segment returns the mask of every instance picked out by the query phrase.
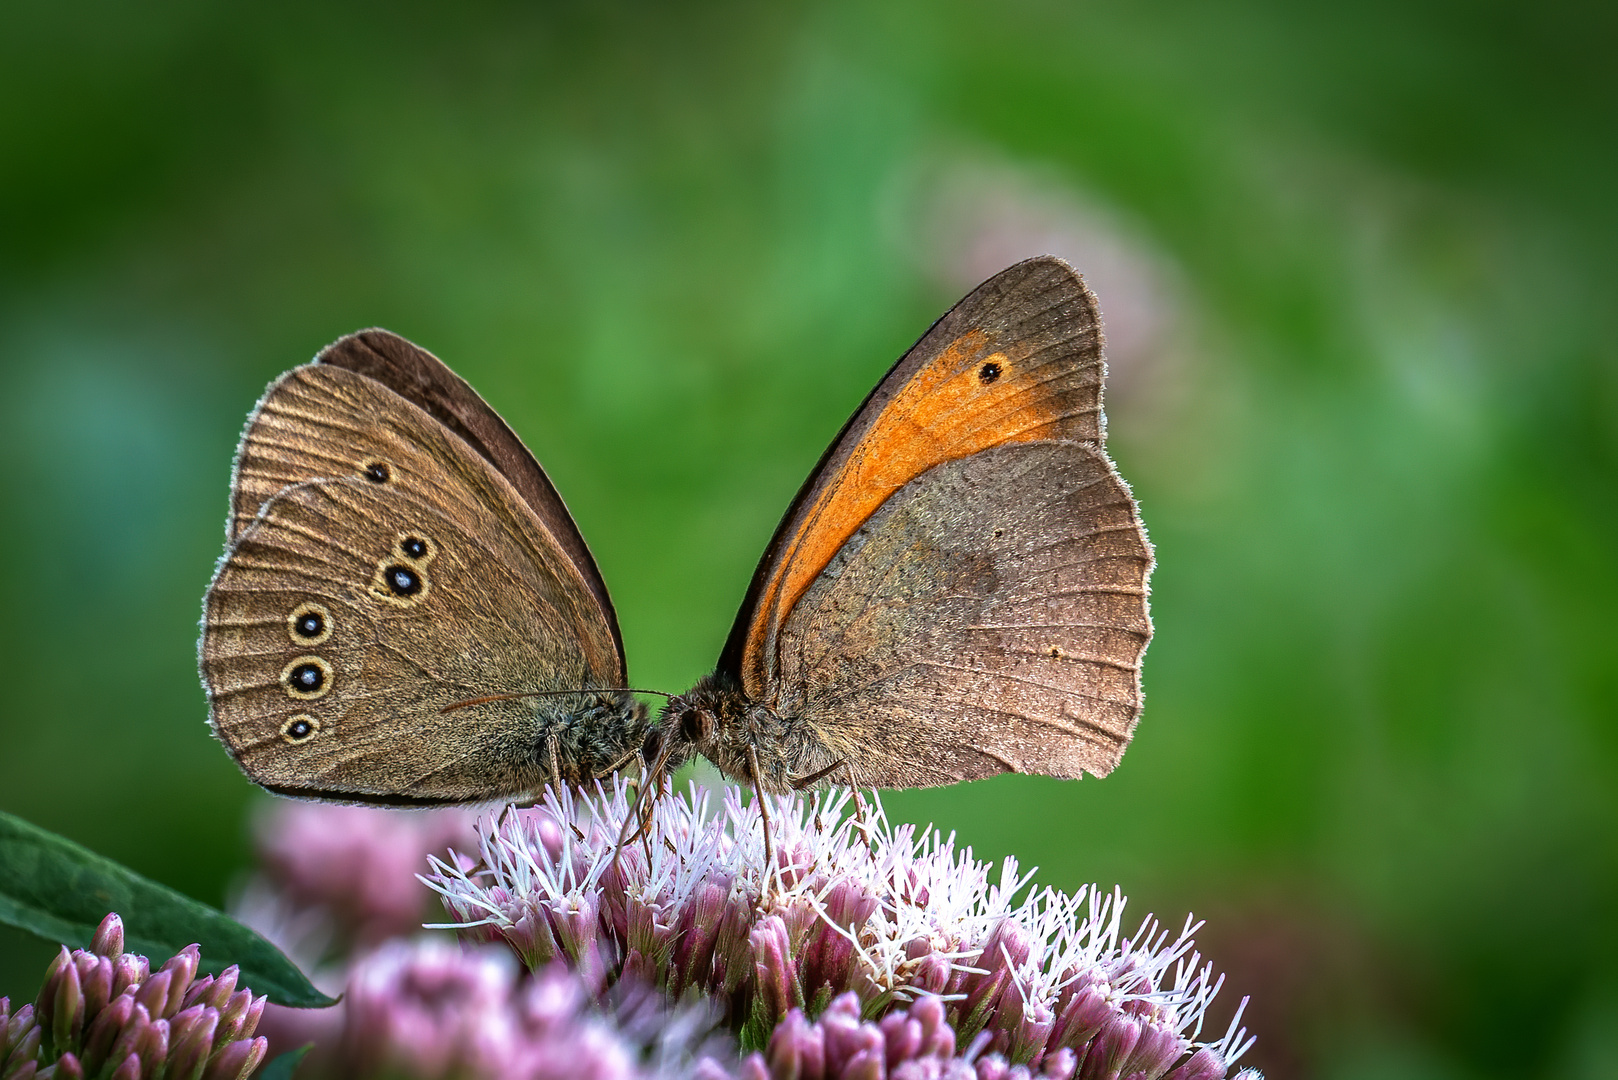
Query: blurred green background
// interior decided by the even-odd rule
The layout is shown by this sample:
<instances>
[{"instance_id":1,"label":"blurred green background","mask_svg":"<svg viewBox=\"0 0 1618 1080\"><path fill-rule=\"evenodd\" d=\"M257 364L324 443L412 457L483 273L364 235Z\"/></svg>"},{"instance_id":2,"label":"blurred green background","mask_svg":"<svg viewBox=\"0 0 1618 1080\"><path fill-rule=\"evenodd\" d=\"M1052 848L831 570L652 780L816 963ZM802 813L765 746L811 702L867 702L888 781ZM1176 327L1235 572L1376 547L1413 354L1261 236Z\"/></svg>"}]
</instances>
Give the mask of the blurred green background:
<instances>
[{"instance_id":1,"label":"blurred green background","mask_svg":"<svg viewBox=\"0 0 1618 1080\"><path fill-rule=\"evenodd\" d=\"M247 860L244 820L257 795L207 735L193 652L200 598L221 545L229 460L242 420L266 381L348 330L387 325L448 359L515 425L568 499L614 590L636 684L682 690L710 664L775 520L831 435L895 357L970 285L1017 259L1051 249L1076 263L1099 295L1112 340L1112 446L1159 547L1147 711L1129 757L1109 780L1074 784L1019 777L888 798L893 817L935 821L992 858L1013 852L1053 884L1121 883L1140 912L1209 917L1203 940L1262 1038L1250 1060L1273 1077L1618 1077L1618 307L1612 302L1618 241L1618 18L1612 5L1422 2L878 3L468 5L6 4L0 14L0 633L10 675L0 726L0 804L216 904ZM0 933L0 992L32 996L50 948Z\"/></svg>"}]
</instances>

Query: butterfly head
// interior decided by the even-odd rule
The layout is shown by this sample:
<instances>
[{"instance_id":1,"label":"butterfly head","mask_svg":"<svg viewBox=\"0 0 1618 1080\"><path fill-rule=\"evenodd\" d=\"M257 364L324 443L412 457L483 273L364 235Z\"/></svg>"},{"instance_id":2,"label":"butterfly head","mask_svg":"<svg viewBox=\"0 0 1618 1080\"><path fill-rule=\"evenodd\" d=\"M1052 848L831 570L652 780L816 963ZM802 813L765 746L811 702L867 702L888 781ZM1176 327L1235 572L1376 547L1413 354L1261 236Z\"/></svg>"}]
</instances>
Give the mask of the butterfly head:
<instances>
[{"instance_id":1,"label":"butterfly head","mask_svg":"<svg viewBox=\"0 0 1618 1080\"><path fill-rule=\"evenodd\" d=\"M651 728L643 754L653 773L674 770L696 753L713 758L716 742L739 711L745 707L745 698L730 678L715 672L701 679L687 693L670 698Z\"/></svg>"}]
</instances>

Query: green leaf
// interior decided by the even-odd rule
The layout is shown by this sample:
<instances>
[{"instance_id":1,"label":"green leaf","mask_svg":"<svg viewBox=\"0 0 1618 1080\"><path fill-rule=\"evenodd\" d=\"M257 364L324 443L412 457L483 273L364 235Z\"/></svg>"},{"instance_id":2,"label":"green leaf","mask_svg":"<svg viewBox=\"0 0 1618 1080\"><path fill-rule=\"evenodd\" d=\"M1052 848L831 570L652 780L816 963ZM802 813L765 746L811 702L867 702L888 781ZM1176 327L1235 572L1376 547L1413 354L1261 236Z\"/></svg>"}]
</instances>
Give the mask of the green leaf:
<instances>
[{"instance_id":1,"label":"green leaf","mask_svg":"<svg viewBox=\"0 0 1618 1080\"><path fill-rule=\"evenodd\" d=\"M269 1062L257 1075L257 1080L291 1080L297 1067L314 1044L310 1043L296 1049L285 1052Z\"/></svg>"},{"instance_id":2,"label":"green leaf","mask_svg":"<svg viewBox=\"0 0 1618 1080\"><path fill-rule=\"evenodd\" d=\"M315 988L279 949L250 929L221 912L141 876L115 862L12 815L0 811L0 920L55 942L86 948L105 914L115 910L124 922L126 950L147 955L157 965L190 943L200 944L202 969L214 973L233 963L240 966L242 984L284 1006L323 1007L335 1002Z\"/></svg>"}]
</instances>

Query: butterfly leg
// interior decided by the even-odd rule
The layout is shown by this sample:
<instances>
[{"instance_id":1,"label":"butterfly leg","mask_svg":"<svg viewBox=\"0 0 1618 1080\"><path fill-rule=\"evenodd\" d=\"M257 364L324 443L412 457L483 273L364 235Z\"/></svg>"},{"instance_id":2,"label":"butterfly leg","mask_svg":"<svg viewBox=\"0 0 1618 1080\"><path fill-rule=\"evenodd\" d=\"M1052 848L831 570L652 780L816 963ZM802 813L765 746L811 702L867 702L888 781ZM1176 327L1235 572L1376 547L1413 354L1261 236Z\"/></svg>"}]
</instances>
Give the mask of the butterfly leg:
<instances>
[{"instance_id":1,"label":"butterfly leg","mask_svg":"<svg viewBox=\"0 0 1618 1080\"><path fill-rule=\"evenodd\" d=\"M759 807L763 829L765 873L765 881L774 869L774 862L769 813L766 799L761 784L761 773L756 750L750 743L748 750L749 764L754 784L755 799Z\"/></svg>"},{"instance_id":2,"label":"butterfly leg","mask_svg":"<svg viewBox=\"0 0 1618 1080\"><path fill-rule=\"evenodd\" d=\"M794 778L789 781L792 788L800 791L809 788L839 769L845 766L846 760L840 759L834 763L824 768L806 776Z\"/></svg>"},{"instance_id":3,"label":"butterfly leg","mask_svg":"<svg viewBox=\"0 0 1618 1080\"><path fill-rule=\"evenodd\" d=\"M547 743L552 776L553 790L560 795L562 788L562 779L559 765L558 738L555 734L548 736Z\"/></svg>"},{"instance_id":4,"label":"butterfly leg","mask_svg":"<svg viewBox=\"0 0 1618 1080\"><path fill-rule=\"evenodd\" d=\"M861 796L860 791L856 788L851 788L855 804L855 823L863 838L868 851L875 854L875 846L872 838L873 830L873 823L867 816L867 805Z\"/></svg>"},{"instance_id":5,"label":"butterfly leg","mask_svg":"<svg viewBox=\"0 0 1618 1080\"><path fill-rule=\"evenodd\" d=\"M602 770L593 775L594 780L604 778L616 772L633 758L639 754L639 748L631 748L628 752Z\"/></svg>"}]
</instances>

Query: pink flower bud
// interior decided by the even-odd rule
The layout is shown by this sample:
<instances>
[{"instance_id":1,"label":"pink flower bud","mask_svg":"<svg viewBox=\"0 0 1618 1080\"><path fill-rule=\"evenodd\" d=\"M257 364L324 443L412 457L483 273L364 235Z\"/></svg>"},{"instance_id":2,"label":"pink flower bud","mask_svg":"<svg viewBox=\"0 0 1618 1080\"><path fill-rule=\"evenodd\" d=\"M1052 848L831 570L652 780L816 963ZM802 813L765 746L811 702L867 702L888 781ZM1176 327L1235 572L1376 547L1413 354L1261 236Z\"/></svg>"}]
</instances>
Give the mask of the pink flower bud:
<instances>
[{"instance_id":1,"label":"pink flower bud","mask_svg":"<svg viewBox=\"0 0 1618 1080\"><path fill-rule=\"evenodd\" d=\"M180 1008L200 965L200 946L194 943L187 946L165 963L161 971L171 973L168 996L161 1012L164 1017L173 1016Z\"/></svg>"},{"instance_id":2,"label":"pink flower bud","mask_svg":"<svg viewBox=\"0 0 1618 1080\"><path fill-rule=\"evenodd\" d=\"M1141 1035L1143 1024L1139 1019L1120 1013L1108 1021L1092 1042L1081 1068L1081 1080L1116 1080L1124 1063L1129 1059Z\"/></svg>"},{"instance_id":3,"label":"pink flower bud","mask_svg":"<svg viewBox=\"0 0 1618 1080\"><path fill-rule=\"evenodd\" d=\"M1070 998L1055 1021L1049 1041L1051 1045L1077 1048L1091 1040L1114 1014L1114 1010L1104 994L1102 988L1095 985L1088 985L1076 995Z\"/></svg>"},{"instance_id":4,"label":"pink flower bud","mask_svg":"<svg viewBox=\"0 0 1618 1080\"><path fill-rule=\"evenodd\" d=\"M149 974L149 964L145 957L133 954L125 953L113 958L113 976L111 994L115 998L130 988L143 985Z\"/></svg>"},{"instance_id":5,"label":"pink flower bud","mask_svg":"<svg viewBox=\"0 0 1618 1080\"><path fill-rule=\"evenodd\" d=\"M1222 1080L1227 1072L1227 1065L1217 1052L1211 1048L1203 1047L1192 1054L1188 1060L1168 1074L1165 1080Z\"/></svg>"},{"instance_id":6,"label":"pink flower bud","mask_svg":"<svg viewBox=\"0 0 1618 1080\"><path fill-rule=\"evenodd\" d=\"M145 1040L145 1034L151 1023L149 1011L141 1004L134 1002L131 1006L129 1016L117 1031L107 1056L107 1061L120 1063L117 1067L121 1069L129 1056L139 1057L139 1051ZM109 1007L109 1011L118 1004L114 1001L114 1006ZM131 998L123 998L122 1000L134 1000ZM137 1059L137 1070L140 1065Z\"/></svg>"},{"instance_id":7,"label":"pink flower bud","mask_svg":"<svg viewBox=\"0 0 1618 1080\"><path fill-rule=\"evenodd\" d=\"M919 1056L925 1043L922 1023L912 1015L901 1013L891 1013L878 1022L885 1042L887 1064L891 1067L907 1059Z\"/></svg>"},{"instance_id":8,"label":"pink flower bud","mask_svg":"<svg viewBox=\"0 0 1618 1080\"><path fill-rule=\"evenodd\" d=\"M1077 1057L1072 1049L1064 1047L1046 1055L1041 1065L1040 1075L1051 1080L1071 1080L1077 1069Z\"/></svg>"},{"instance_id":9,"label":"pink flower bud","mask_svg":"<svg viewBox=\"0 0 1618 1080\"><path fill-rule=\"evenodd\" d=\"M167 1059L171 1042L169 1021L165 1019L153 1019L143 1032L136 1051L140 1056L143 1073L153 1075L163 1066Z\"/></svg>"},{"instance_id":10,"label":"pink flower bud","mask_svg":"<svg viewBox=\"0 0 1618 1080\"><path fill-rule=\"evenodd\" d=\"M71 1052L64 1052L57 1060L51 1068L51 1080L84 1080L85 1072L77 1056Z\"/></svg>"},{"instance_id":11,"label":"pink flower bud","mask_svg":"<svg viewBox=\"0 0 1618 1080\"><path fill-rule=\"evenodd\" d=\"M821 1017L819 1023L824 1033L827 1073L832 1076L845 1076L857 1058L886 1064L886 1046L880 1030L875 1024L861 1024L859 1003L855 994L849 993L836 998ZM861 1065L861 1070L868 1069L870 1065Z\"/></svg>"},{"instance_id":12,"label":"pink flower bud","mask_svg":"<svg viewBox=\"0 0 1618 1080\"><path fill-rule=\"evenodd\" d=\"M8 1028L8 1043L11 1051L6 1061L11 1062L30 1060L36 1056L42 1043L44 1031L42 1027L33 1021L33 1006L26 1006L14 1016ZM28 1022L19 1028L16 1021L25 1018Z\"/></svg>"},{"instance_id":13,"label":"pink flower bud","mask_svg":"<svg viewBox=\"0 0 1618 1080\"><path fill-rule=\"evenodd\" d=\"M746 981L755 975L750 940L754 915L751 899L744 894L734 897L727 907L713 950L713 976L711 984L727 997L734 994Z\"/></svg>"},{"instance_id":14,"label":"pink flower bud","mask_svg":"<svg viewBox=\"0 0 1618 1080\"><path fill-rule=\"evenodd\" d=\"M837 1075L841 1080L883 1080L885 1070L882 1051L866 1048L856 1053L843 1067Z\"/></svg>"},{"instance_id":15,"label":"pink flower bud","mask_svg":"<svg viewBox=\"0 0 1618 1080\"><path fill-rule=\"evenodd\" d=\"M713 970L713 952L720 934L731 884L726 880L700 882L682 911L671 964L670 995L677 999L686 986L706 984Z\"/></svg>"},{"instance_id":16,"label":"pink flower bud","mask_svg":"<svg viewBox=\"0 0 1618 1080\"><path fill-rule=\"evenodd\" d=\"M138 1055L132 1053L123 1059L111 1075L110 1080L142 1080L143 1074L141 1060Z\"/></svg>"},{"instance_id":17,"label":"pink flower bud","mask_svg":"<svg viewBox=\"0 0 1618 1080\"><path fill-rule=\"evenodd\" d=\"M801 1010L793 1008L776 1027L770 1038L766 1052L767 1058L759 1061L759 1074L779 1078L788 1077L809 1079L823 1076L825 1067L824 1037L820 1026L808 1023ZM762 1067L768 1061L767 1073Z\"/></svg>"},{"instance_id":18,"label":"pink flower bud","mask_svg":"<svg viewBox=\"0 0 1618 1080\"><path fill-rule=\"evenodd\" d=\"M168 1056L166 1080L199 1080L213 1049L216 1030L219 1022L219 1012L207 1006L194 1006L177 1014L171 1023L172 1048Z\"/></svg>"},{"instance_id":19,"label":"pink flower bud","mask_svg":"<svg viewBox=\"0 0 1618 1080\"><path fill-rule=\"evenodd\" d=\"M249 1040L231 1042L209 1062L203 1074L203 1080L246 1080L258 1066L268 1051L268 1042L263 1036Z\"/></svg>"},{"instance_id":20,"label":"pink flower bud","mask_svg":"<svg viewBox=\"0 0 1618 1080\"><path fill-rule=\"evenodd\" d=\"M201 977L193 980L180 1004L181 1011L195 1006L199 1004L207 1004L202 999L211 994L214 978L210 975L204 975Z\"/></svg>"},{"instance_id":21,"label":"pink flower bud","mask_svg":"<svg viewBox=\"0 0 1618 1080\"><path fill-rule=\"evenodd\" d=\"M1132 1053L1122 1070L1125 1074L1141 1073L1148 1077L1157 1077L1166 1072L1171 1065L1183 1055L1190 1044L1175 1030L1157 1022L1145 1021L1142 1025L1140 1037Z\"/></svg>"},{"instance_id":22,"label":"pink flower bud","mask_svg":"<svg viewBox=\"0 0 1618 1080\"><path fill-rule=\"evenodd\" d=\"M69 950L64 945L52 962L36 1003L36 1014L39 1024L50 1035L50 1044L58 1055L76 1042L82 1030L85 1011L85 1004L78 966Z\"/></svg>"},{"instance_id":23,"label":"pink flower bud","mask_svg":"<svg viewBox=\"0 0 1618 1080\"><path fill-rule=\"evenodd\" d=\"M148 1015L153 1019L163 1018L169 998L169 994L175 974L169 970L161 970L144 981L135 992L134 996L137 1003L145 1008Z\"/></svg>"},{"instance_id":24,"label":"pink flower bud","mask_svg":"<svg viewBox=\"0 0 1618 1080\"><path fill-rule=\"evenodd\" d=\"M1055 1021L1048 1006L1041 1003L1027 1003L1022 1001L1021 992L1013 985L1008 992L1016 995L1015 1009L1007 1009L1008 1014L1014 1011L1018 1016L1017 1022L1008 1028L1009 1040L1007 1056L1012 1062L1036 1064L1042 1059ZM996 1020L997 1025L1004 1025L1007 1021L1003 1017ZM1008 994L1003 992L1001 1000L1006 1001Z\"/></svg>"},{"instance_id":25,"label":"pink flower bud","mask_svg":"<svg viewBox=\"0 0 1618 1080\"><path fill-rule=\"evenodd\" d=\"M233 1041L238 1039L250 1037L252 1033L246 1030L247 1014L254 998L248 989L233 993L220 1010L216 1037L219 1042Z\"/></svg>"},{"instance_id":26,"label":"pink flower bud","mask_svg":"<svg viewBox=\"0 0 1618 1080\"><path fill-rule=\"evenodd\" d=\"M267 995L260 995L253 998L249 1004L245 1014L239 1038L248 1038L254 1035L267 1002Z\"/></svg>"},{"instance_id":27,"label":"pink flower bud","mask_svg":"<svg viewBox=\"0 0 1618 1080\"><path fill-rule=\"evenodd\" d=\"M78 965L70 960L62 966L55 990L51 1028L53 1046L59 1054L77 1043L82 1032L86 1006L82 985L80 981Z\"/></svg>"},{"instance_id":28,"label":"pink flower bud","mask_svg":"<svg viewBox=\"0 0 1618 1080\"><path fill-rule=\"evenodd\" d=\"M233 994L237 991L240 975L238 965L230 965L214 978L207 992L196 1003L208 1005L213 1008L222 1010Z\"/></svg>"},{"instance_id":29,"label":"pink flower bud","mask_svg":"<svg viewBox=\"0 0 1618 1080\"><path fill-rule=\"evenodd\" d=\"M761 920L751 933L749 939L754 962L759 1007L767 1021L775 1022L784 1017L789 1009L803 1004L802 993L790 955L790 944L785 923L780 916L772 915Z\"/></svg>"},{"instance_id":30,"label":"pink flower bud","mask_svg":"<svg viewBox=\"0 0 1618 1080\"><path fill-rule=\"evenodd\" d=\"M114 959L124 952L124 930L122 920L117 913L108 913L99 925L92 939L90 951L103 957Z\"/></svg>"},{"instance_id":31,"label":"pink flower bud","mask_svg":"<svg viewBox=\"0 0 1618 1080\"><path fill-rule=\"evenodd\" d=\"M948 1059L955 1057L957 1044L956 1033L946 1021L946 1010L942 999L929 995L918 1000L909 1010L909 1015L920 1022L922 1029L922 1045L919 1055Z\"/></svg>"},{"instance_id":32,"label":"pink flower bud","mask_svg":"<svg viewBox=\"0 0 1618 1080\"><path fill-rule=\"evenodd\" d=\"M969 975L963 987L967 998L960 1005L961 1019L956 1026L961 1035L970 1038L989 1025L994 1007L998 1003L1002 991L1012 982L1011 969L1026 960L1029 950L1027 935L1017 923L1008 918L1000 921L989 933L973 966L984 970Z\"/></svg>"},{"instance_id":33,"label":"pink flower bud","mask_svg":"<svg viewBox=\"0 0 1618 1080\"><path fill-rule=\"evenodd\" d=\"M133 1017L137 1007L132 995L124 994L114 999L94 1017L85 1036L80 1062L91 1075L100 1073L102 1064L108 1060L115 1042Z\"/></svg>"},{"instance_id":34,"label":"pink flower bud","mask_svg":"<svg viewBox=\"0 0 1618 1080\"><path fill-rule=\"evenodd\" d=\"M609 979L609 968L598 930L599 896L585 895L577 905L553 914L557 938L584 983L594 993L599 993L607 987Z\"/></svg>"},{"instance_id":35,"label":"pink flower bud","mask_svg":"<svg viewBox=\"0 0 1618 1080\"><path fill-rule=\"evenodd\" d=\"M89 1022L110 1002L112 981L112 961L107 957L87 952L78 952L75 956L85 1000L85 1022Z\"/></svg>"}]
</instances>

